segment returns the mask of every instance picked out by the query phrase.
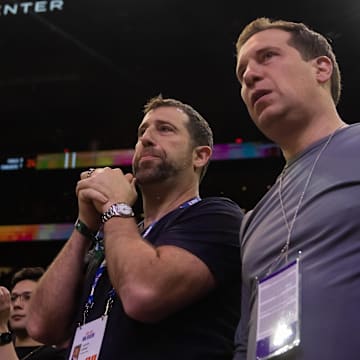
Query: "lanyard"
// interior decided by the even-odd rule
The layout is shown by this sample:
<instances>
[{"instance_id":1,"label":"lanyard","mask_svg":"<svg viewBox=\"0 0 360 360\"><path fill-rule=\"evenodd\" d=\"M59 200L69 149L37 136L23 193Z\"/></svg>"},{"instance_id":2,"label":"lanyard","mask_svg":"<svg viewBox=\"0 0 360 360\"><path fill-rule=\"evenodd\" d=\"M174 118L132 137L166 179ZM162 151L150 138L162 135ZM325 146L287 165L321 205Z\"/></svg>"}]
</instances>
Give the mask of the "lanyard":
<instances>
[{"instance_id":1,"label":"lanyard","mask_svg":"<svg viewBox=\"0 0 360 360\"><path fill-rule=\"evenodd\" d=\"M186 208L190 206L195 204L201 200L202 199L198 196L196 197L195 197L185 202L178 207L181 209Z\"/></svg>"},{"instance_id":2,"label":"lanyard","mask_svg":"<svg viewBox=\"0 0 360 360\"><path fill-rule=\"evenodd\" d=\"M86 318L91 308L93 307L94 303L94 297L95 289L101 276L102 276L105 270L106 266L106 262L104 259L101 264L97 270L92 284L91 287L90 293L87 300L83 314L83 324L85 324ZM105 311L103 315L107 315L114 301L115 295L115 291L113 287L112 287L108 293L108 298L106 304Z\"/></svg>"},{"instance_id":3,"label":"lanyard","mask_svg":"<svg viewBox=\"0 0 360 360\"><path fill-rule=\"evenodd\" d=\"M198 196L186 201L179 206L180 209L183 209L193 205L202 200L201 199L199 196ZM157 222L158 221L154 221L143 231L142 236L144 238L146 238ZM143 222L139 225L141 226L143 223Z\"/></svg>"},{"instance_id":4,"label":"lanyard","mask_svg":"<svg viewBox=\"0 0 360 360\"><path fill-rule=\"evenodd\" d=\"M275 260L271 265L267 273L268 276L284 256L287 263L288 259L288 251L290 246L290 242L293 228L300 208L301 208L302 202L307 190L311 180L313 173L320 158L323 153L336 133L342 126L329 135L326 141L319 151L311 167L308 175L305 180L305 184L303 190L300 195L299 199L294 211L294 214L291 220L289 221L285 210L282 193L283 183L283 179L287 165L281 173L279 177L279 181L278 190L279 200L283 218L287 228L287 237L285 243L281 249L280 253Z\"/></svg>"}]
</instances>

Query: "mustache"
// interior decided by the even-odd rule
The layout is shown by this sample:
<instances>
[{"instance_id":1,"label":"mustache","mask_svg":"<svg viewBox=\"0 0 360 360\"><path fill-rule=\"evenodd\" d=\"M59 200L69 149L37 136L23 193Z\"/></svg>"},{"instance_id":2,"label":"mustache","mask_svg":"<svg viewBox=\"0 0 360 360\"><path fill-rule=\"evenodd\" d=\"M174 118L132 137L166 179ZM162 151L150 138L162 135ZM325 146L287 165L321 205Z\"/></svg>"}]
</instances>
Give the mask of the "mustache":
<instances>
[{"instance_id":1,"label":"mustache","mask_svg":"<svg viewBox=\"0 0 360 360\"><path fill-rule=\"evenodd\" d=\"M157 157L163 160L167 157L165 155L163 152L156 149L150 148L144 148L146 149L142 149L133 159L133 163L132 166L134 174L136 174L136 173L139 168L139 164L142 158L148 156Z\"/></svg>"},{"instance_id":2,"label":"mustache","mask_svg":"<svg viewBox=\"0 0 360 360\"><path fill-rule=\"evenodd\" d=\"M162 152L155 149L152 149L148 148L150 149L145 149L141 151L138 157L138 159L141 159L142 157L151 156L162 158L164 157Z\"/></svg>"}]
</instances>

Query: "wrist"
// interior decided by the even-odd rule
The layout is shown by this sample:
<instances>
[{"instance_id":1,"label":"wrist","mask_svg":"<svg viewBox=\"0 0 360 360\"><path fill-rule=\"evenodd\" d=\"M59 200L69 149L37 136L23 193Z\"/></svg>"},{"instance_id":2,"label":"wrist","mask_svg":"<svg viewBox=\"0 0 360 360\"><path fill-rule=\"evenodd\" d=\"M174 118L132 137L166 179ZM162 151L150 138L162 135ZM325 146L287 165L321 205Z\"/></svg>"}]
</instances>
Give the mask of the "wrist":
<instances>
[{"instance_id":1,"label":"wrist","mask_svg":"<svg viewBox=\"0 0 360 360\"><path fill-rule=\"evenodd\" d=\"M117 203L115 203L108 208L102 215L102 223L104 223L109 220L113 217L117 217L130 218L135 216L132 207L128 204L121 202Z\"/></svg>"},{"instance_id":2,"label":"wrist","mask_svg":"<svg viewBox=\"0 0 360 360\"><path fill-rule=\"evenodd\" d=\"M0 332L0 346L6 345L12 343L14 339L13 333L10 331L6 331L4 332Z\"/></svg>"},{"instance_id":3,"label":"wrist","mask_svg":"<svg viewBox=\"0 0 360 360\"><path fill-rule=\"evenodd\" d=\"M10 332L8 331L10 331L8 325L6 324L2 325L0 325L0 333Z\"/></svg>"},{"instance_id":4,"label":"wrist","mask_svg":"<svg viewBox=\"0 0 360 360\"><path fill-rule=\"evenodd\" d=\"M97 231L94 231L90 230L88 226L82 221L78 218L75 223L74 226L77 231L84 236L93 242L96 242L97 238L96 237Z\"/></svg>"}]
</instances>

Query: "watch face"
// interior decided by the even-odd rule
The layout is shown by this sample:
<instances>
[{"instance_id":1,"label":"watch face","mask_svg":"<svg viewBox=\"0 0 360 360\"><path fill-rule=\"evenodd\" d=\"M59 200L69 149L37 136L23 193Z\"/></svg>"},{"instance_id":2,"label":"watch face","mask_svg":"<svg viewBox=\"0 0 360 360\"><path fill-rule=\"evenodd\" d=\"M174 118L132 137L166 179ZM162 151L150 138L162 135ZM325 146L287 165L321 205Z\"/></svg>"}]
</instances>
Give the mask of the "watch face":
<instances>
[{"instance_id":1,"label":"watch face","mask_svg":"<svg viewBox=\"0 0 360 360\"><path fill-rule=\"evenodd\" d=\"M116 210L119 214L127 215L131 215L132 213L133 212L131 207L125 204L118 204L117 203Z\"/></svg>"},{"instance_id":2,"label":"watch face","mask_svg":"<svg viewBox=\"0 0 360 360\"><path fill-rule=\"evenodd\" d=\"M125 217L134 217L134 213L131 206L125 203L117 203L112 205L111 205L109 209L105 212L102 215L102 222L104 223L114 216Z\"/></svg>"}]
</instances>

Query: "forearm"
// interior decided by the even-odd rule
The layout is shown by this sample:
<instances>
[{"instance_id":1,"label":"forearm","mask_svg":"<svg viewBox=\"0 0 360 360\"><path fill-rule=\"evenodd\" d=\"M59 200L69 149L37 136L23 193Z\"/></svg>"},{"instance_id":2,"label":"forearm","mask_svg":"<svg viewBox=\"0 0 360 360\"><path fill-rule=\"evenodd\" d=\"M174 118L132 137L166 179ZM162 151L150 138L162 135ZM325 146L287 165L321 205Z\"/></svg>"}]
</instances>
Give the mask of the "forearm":
<instances>
[{"instance_id":1,"label":"forearm","mask_svg":"<svg viewBox=\"0 0 360 360\"><path fill-rule=\"evenodd\" d=\"M19 360L19 359L16 354L13 341L12 343L11 341L10 343L2 345L0 345L0 359L13 360ZM5 333L9 332L9 328L7 324L7 322L3 321L5 319L1 318L0 321L0 333Z\"/></svg>"},{"instance_id":2,"label":"forearm","mask_svg":"<svg viewBox=\"0 0 360 360\"><path fill-rule=\"evenodd\" d=\"M105 250L108 272L114 286L119 294L128 295L136 288L144 288L150 285L155 286L155 279L153 275L159 270L158 265L159 260L157 249L150 244L143 240L138 231L136 223L133 219L126 219L114 218L105 224L104 230L105 240Z\"/></svg>"},{"instance_id":3,"label":"forearm","mask_svg":"<svg viewBox=\"0 0 360 360\"><path fill-rule=\"evenodd\" d=\"M0 359L14 360L18 360L15 350L13 341L11 341L11 337L9 338L7 333L9 333L9 326L8 326L10 314L10 292L6 287L0 286L0 333L3 334L2 339L4 341L0 346ZM5 343L7 339L10 343Z\"/></svg>"},{"instance_id":4,"label":"forearm","mask_svg":"<svg viewBox=\"0 0 360 360\"><path fill-rule=\"evenodd\" d=\"M206 265L198 258L186 250L173 246L162 246L157 249L140 236L136 225L133 219L113 218L106 223L104 228L105 242L105 252L108 270L111 281L122 302L125 312L131 317L139 321L148 322L156 322L201 297L215 286L215 280Z\"/></svg>"},{"instance_id":5,"label":"forearm","mask_svg":"<svg viewBox=\"0 0 360 360\"><path fill-rule=\"evenodd\" d=\"M19 359L15 351L14 344L12 343L8 343L10 344L1 345L0 348L0 359L13 360L19 360Z\"/></svg>"},{"instance_id":6,"label":"forearm","mask_svg":"<svg viewBox=\"0 0 360 360\"><path fill-rule=\"evenodd\" d=\"M89 248L90 241L75 229L71 236L60 252L41 279L33 296L30 305L29 314L28 331L31 337L41 342L51 344L57 344L63 342L69 337L73 322L74 314L76 309L84 273L84 258Z\"/></svg>"}]
</instances>

